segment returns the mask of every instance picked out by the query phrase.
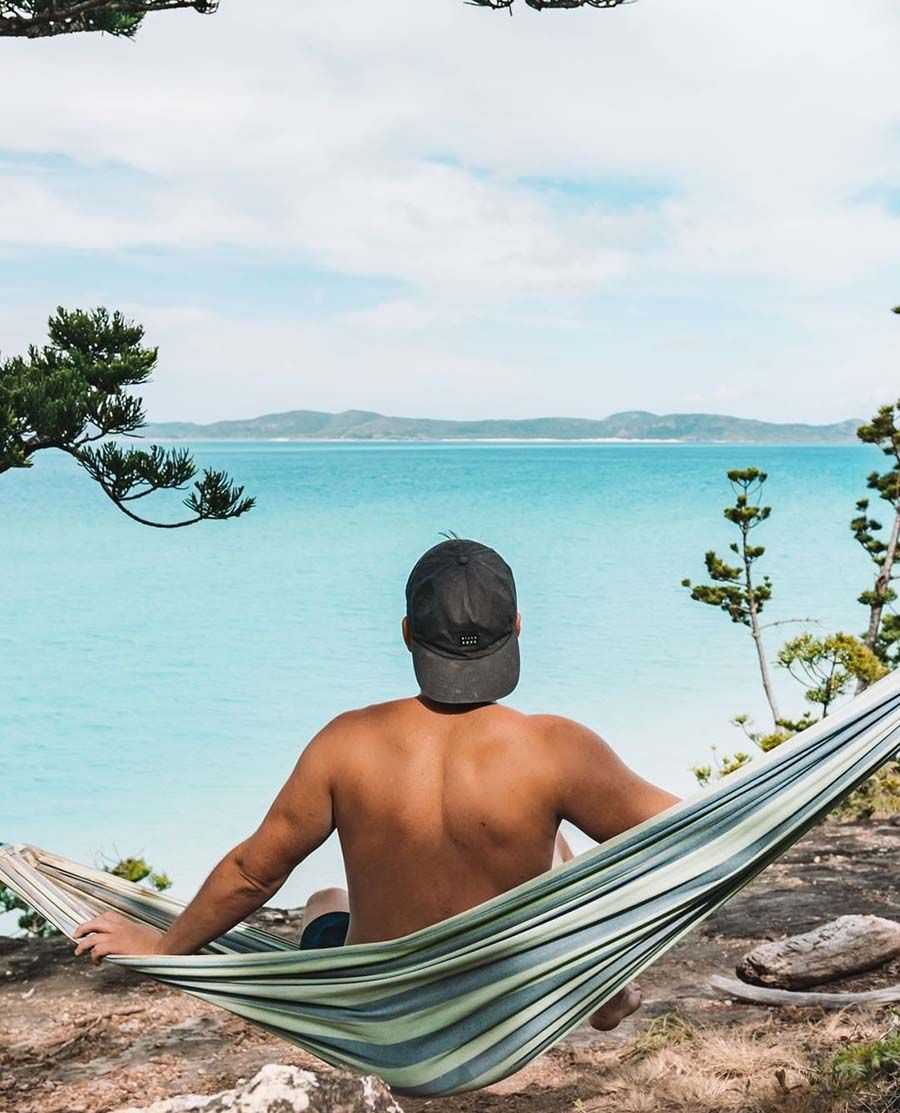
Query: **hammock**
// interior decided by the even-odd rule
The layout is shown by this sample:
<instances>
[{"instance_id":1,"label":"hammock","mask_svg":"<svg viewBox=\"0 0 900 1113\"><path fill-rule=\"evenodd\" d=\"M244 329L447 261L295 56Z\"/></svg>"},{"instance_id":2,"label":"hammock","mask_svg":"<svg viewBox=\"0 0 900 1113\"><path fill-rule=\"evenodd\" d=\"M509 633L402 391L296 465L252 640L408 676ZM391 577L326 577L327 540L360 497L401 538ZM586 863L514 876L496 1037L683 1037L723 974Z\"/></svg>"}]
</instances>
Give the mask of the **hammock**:
<instances>
[{"instance_id":1,"label":"hammock","mask_svg":"<svg viewBox=\"0 0 900 1113\"><path fill-rule=\"evenodd\" d=\"M301 953L294 944L243 924L216 940L199 955L116 957L105 960L149 976L237 1014L326 1061L380 1077L399 1092L423 1096L449 1094L482 1087L514 1073L560 1039L737 892L900 748L900 672L885 678L835 714L695 796L560 867L458 916L395 941ZM0 847L0 880L70 938L75 925L110 908L164 929L184 906L174 899L31 847L4 845Z\"/></svg>"}]
</instances>

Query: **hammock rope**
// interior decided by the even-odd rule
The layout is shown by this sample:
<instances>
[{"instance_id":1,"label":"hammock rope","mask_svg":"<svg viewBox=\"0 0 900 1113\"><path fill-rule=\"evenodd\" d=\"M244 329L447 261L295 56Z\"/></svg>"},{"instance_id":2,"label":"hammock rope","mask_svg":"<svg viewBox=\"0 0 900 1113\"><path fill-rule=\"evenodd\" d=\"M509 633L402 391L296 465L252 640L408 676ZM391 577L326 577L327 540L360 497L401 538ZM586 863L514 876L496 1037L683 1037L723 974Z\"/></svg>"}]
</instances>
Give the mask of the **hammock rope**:
<instances>
[{"instance_id":1,"label":"hammock rope","mask_svg":"<svg viewBox=\"0 0 900 1113\"><path fill-rule=\"evenodd\" d=\"M427 1097L480 1088L514 1073L560 1039L738 891L896 753L900 744L900 671L880 681L842 709L690 799L556 869L460 915L395 941L302 952L295 944L243 923L198 954L187 956L118 956L104 960L139 972L226 1009L307 1050L329 1063L380 1076L397 1091ZM109 908L163 930L181 912L182 902L30 846L0 845L0 880L67 936L83 921Z\"/></svg>"}]
</instances>

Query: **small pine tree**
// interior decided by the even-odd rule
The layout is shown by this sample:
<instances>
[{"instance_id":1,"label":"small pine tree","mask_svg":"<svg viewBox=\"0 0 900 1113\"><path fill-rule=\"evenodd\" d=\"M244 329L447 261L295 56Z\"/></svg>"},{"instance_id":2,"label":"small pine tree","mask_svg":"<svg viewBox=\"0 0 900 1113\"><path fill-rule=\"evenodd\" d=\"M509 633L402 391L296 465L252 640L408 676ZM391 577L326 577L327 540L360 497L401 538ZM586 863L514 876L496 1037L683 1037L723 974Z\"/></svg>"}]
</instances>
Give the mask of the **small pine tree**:
<instances>
[{"instance_id":1,"label":"small pine tree","mask_svg":"<svg viewBox=\"0 0 900 1113\"><path fill-rule=\"evenodd\" d=\"M892 666L900 664L900 616L891 609L898 596L891 583L897 578L900 553L900 399L896 404L882 406L871 420L858 428L857 435L861 441L878 446L891 461L891 467L885 472L872 471L867 480L867 486L891 507L892 519L887 542L880 535L882 524L869 514L869 500L865 498L856 502L857 516L850 522L854 536L877 568L873 588L860 593L858 601L869 609L869 622L864 637L865 644L883 662ZM865 688L868 682L860 679L858 690Z\"/></svg>"},{"instance_id":2,"label":"small pine tree","mask_svg":"<svg viewBox=\"0 0 900 1113\"><path fill-rule=\"evenodd\" d=\"M840 632L821 638L805 633L785 643L778 655L779 665L785 669L806 688L805 700L821 708L821 718L825 718L835 700L849 691L853 683L862 682L867 685L881 678L889 671L870 648L855 636Z\"/></svg>"},{"instance_id":3,"label":"small pine tree","mask_svg":"<svg viewBox=\"0 0 900 1113\"><path fill-rule=\"evenodd\" d=\"M803 685L805 700L821 709L817 718L810 709L797 720L779 719L773 732L757 732L752 729L752 722L747 715L736 716L732 721L759 750L767 752L826 716L835 700L849 692L854 683L863 678L870 684L889 671L860 639L842 632L818 638L807 632L785 643L778 655L778 664ZM900 810L900 763L893 761L884 767L851 796L838 812L849 817L860 817L883 811ZM720 758L713 746L713 761L691 768L696 780L702 787L725 776L751 761L751 755L742 750Z\"/></svg>"},{"instance_id":4,"label":"small pine tree","mask_svg":"<svg viewBox=\"0 0 900 1113\"><path fill-rule=\"evenodd\" d=\"M749 534L770 516L771 508L759 505L767 473L751 468L727 472L735 494L735 503L724 510L725 517L740 529L740 540L729 547L741 562L732 566L710 549L704 558L712 583L695 585L688 579L681 581L695 600L721 609L734 622L749 626L754 637L763 684L772 714L774 729L754 732L749 716L741 715L731 720L759 750L770 751L817 720L810 708L797 720L784 719L778 711L764 649L759 615L773 593L768 576L756 583L753 566L765 551L763 546L751 544ZM835 701L855 686L864 687L885 675L892 662L889 651L894 618L900 626L900 616L879 614L879 633L874 644L842 632L821 637L806 633L786 642L779 653L777 663L804 686L806 700L820 709L818 718L826 717ZM900 416L900 403L895 407L882 407L871 423L860 430L860 438L878 444L898 461L888 474L871 474L868 483L895 506L900 502L900 440L895 419ZM900 810L900 762L892 761L855 792L838 811L853 818ZM877 600L863 596L860 601L888 606L895 598L890 589L890 574L897 552L896 524L892 547L874 536L881 525L867 517L865 499L857 506L862 516L854 521L854 533L877 565L882 580L887 577L887 591L882 586ZM712 760L691 770L700 785L707 785L746 765L752 758L744 749L720 757L714 746Z\"/></svg>"},{"instance_id":5,"label":"small pine tree","mask_svg":"<svg viewBox=\"0 0 900 1113\"><path fill-rule=\"evenodd\" d=\"M18 356L0 362L0 474L13 468L29 468L36 452L54 448L71 456L121 511L134 521L159 528L178 528L203 521L235 518L250 510L255 503L221 471L207 469L183 502L191 516L176 522L153 521L133 509L135 502L162 490L183 490L198 473L188 449L128 448L105 438L135 435L146 423L142 402L130 389L148 382L157 362L158 350L143 345L143 327L103 308L69 312L60 307L48 322L49 344L42 347L31 346L26 357Z\"/></svg>"},{"instance_id":6,"label":"small pine tree","mask_svg":"<svg viewBox=\"0 0 900 1113\"><path fill-rule=\"evenodd\" d=\"M728 470L727 476L735 496L735 502L723 510L725 518L739 529L740 541L729 544L729 549L740 559L737 565L729 564L712 550L706 551L705 562L712 584L693 584L690 579L682 579L682 585L690 590L692 599L718 608L728 615L732 622L748 626L754 641L763 688L776 728L780 719L780 715L765 650L759 617L765 605L772 598L772 584L768 576L756 581L754 567L765 552L765 546L751 544L751 532L768 519L771 513L771 507L759 505L768 473L752 468Z\"/></svg>"}]
</instances>

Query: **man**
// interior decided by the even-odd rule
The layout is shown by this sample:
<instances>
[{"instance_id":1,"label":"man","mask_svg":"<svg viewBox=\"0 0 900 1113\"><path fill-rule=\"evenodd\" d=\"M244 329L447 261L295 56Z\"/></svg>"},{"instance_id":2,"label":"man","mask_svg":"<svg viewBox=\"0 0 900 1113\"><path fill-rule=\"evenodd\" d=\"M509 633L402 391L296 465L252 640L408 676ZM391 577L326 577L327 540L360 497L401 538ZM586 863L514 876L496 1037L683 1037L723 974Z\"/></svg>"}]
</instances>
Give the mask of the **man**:
<instances>
[{"instance_id":1,"label":"man","mask_svg":"<svg viewBox=\"0 0 900 1113\"><path fill-rule=\"evenodd\" d=\"M573 721L550 715L525 715L497 702L512 692L518 682L520 619L512 570L495 551L476 542L454 538L429 549L415 565L407 583L402 635L411 655L420 694L340 714L310 742L256 833L229 852L165 935L108 912L78 927L76 953L97 961L110 954L184 954L196 951L271 900L295 867L338 830L349 888L316 892L305 905L301 948L330 947L398 938L469 909L540 874L572 855L558 829L566 819L600 842L670 807L677 798L633 774L595 733ZM590 1017L595 1028L608 1030L640 1005L640 989L629 986Z\"/></svg>"}]
</instances>

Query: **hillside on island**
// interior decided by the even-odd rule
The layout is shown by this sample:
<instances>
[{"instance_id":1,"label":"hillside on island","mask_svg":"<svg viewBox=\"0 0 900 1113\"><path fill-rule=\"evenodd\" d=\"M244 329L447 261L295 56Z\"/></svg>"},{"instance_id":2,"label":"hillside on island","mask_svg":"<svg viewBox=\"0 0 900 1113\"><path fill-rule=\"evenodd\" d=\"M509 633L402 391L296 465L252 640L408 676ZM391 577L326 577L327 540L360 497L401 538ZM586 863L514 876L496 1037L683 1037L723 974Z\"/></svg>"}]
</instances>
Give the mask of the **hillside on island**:
<instances>
[{"instance_id":1,"label":"hillside on island","mask_svg":"<svg viewBox=\"0 0 900 1113\"><path fill-rule=\"evenodd\" d=\"M336 413L308 410L296 410L251 418L202 424L183 422L151 423L144 432L147 437L171 440L307 440L330 439L367 440L441 440L445 439L578 440L610 439L697 442L766 443L856 443L855 431L860 422L853 419L826 425L768 422L723 415L681 413L660 415L645 411L625 411L600 419L557 417L516 419L454 420L388 416L369 411L351 410Z\"/></svg>"}]
</instances>

